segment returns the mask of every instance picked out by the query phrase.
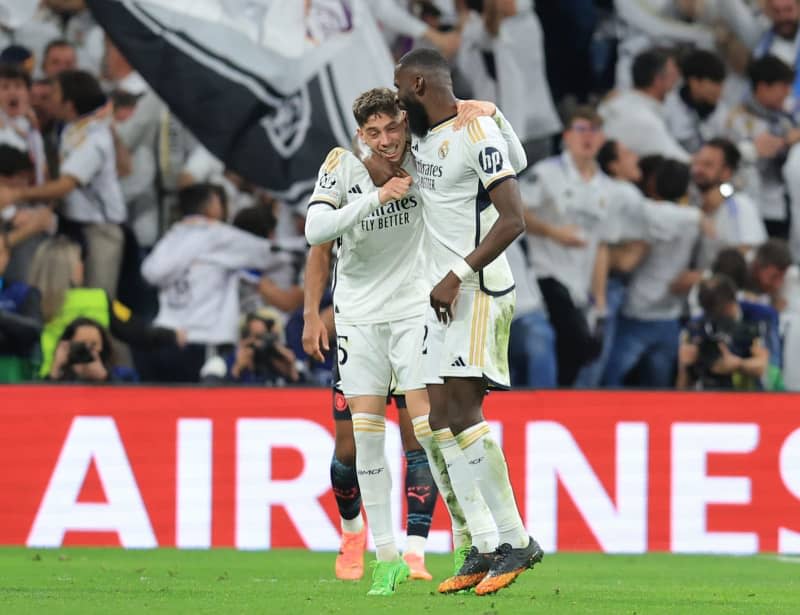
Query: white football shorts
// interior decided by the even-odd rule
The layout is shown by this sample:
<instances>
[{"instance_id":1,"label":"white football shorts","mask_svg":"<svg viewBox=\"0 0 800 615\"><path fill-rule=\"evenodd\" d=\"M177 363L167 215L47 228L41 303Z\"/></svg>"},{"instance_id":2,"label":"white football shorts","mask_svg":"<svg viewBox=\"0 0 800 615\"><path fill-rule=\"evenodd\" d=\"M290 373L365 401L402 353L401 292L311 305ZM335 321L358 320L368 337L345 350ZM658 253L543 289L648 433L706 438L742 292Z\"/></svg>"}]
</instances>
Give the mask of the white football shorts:
<instances>
[{"instance_id":1,"label":"white football shorts","mask_svg":"<svg viewBox=\"0 0 800 615\"><path fill-rule=\"evenodd\" d=\"M461 289L456 302L453 321L446 325L439 322L432 308L428 308L423 335L422 360L423 366L423 381L427 384L441 384L444 377L478 378L485 377L491 388L508 389L510 384L508 353L511 323L514 315L515 295L513 291L497 297L491 296L479 290Z\"/></svg>"},{"instance_id":2,"label":"white football shorts","mask_svg":"<svg viewBox=\"0 0 800 615\"><path fill-rule=\"evenodd\" d=\"M339 386L346 398L368 395L385 396L391 392L398 394L407 391L424 389L419 358L421 350L424 317L420 316L386 323L366 324L336 324L338 352Z\"/></svg>"}]
</instances>

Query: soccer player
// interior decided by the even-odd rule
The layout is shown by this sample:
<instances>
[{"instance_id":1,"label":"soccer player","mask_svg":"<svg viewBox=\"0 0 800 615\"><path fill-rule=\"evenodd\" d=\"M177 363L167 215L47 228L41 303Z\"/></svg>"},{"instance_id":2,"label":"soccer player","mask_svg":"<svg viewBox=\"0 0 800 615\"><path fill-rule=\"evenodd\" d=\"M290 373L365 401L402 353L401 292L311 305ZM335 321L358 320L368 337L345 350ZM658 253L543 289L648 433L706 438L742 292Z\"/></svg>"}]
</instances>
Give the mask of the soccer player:
<instances>
[{"instance_id":1,"label":"soccer player","mask_svg":"<svg viewBox=\"0 0 800 615\"><path fill-rule=\"evenodd\" d=\"M430 459L439 459L432 472L452 516L455 547L464 556L471 537L464 516L454 505L455 497L428 424L428 403L426 390L416 370L422 339L422 321L427 303L428 288L419 273L422 266L421 244L423 235L422 202L409 174L400 170L403 162L410 163L405 120L397 106L394 93L387 89L373 89L361 95L353 105L361 139L383 158L397 165L398 174L377 190L366 167L355 155L339 147L331 152L322 167L307 215L306 236L312 246L307 267L304 344L309 355L322 359L322 349L328 350L328 332L319 315L318 306L327 277L331 241L336 238L339 258L334 275L334 306L341 387L352 411L358 481L376 546L377 563L373 576L372 595L392 595L397 584L410 574L406 563L399 558L392 530L389 497L391 482L384 457L385 397L394 373L399 390L404 390L416 437ZM347 450L339 437L343 432L337 423L337 450ZM344 533L357 531L361 524L343 524ZM463 474L468 476L467 461L463 458ZM333 473L341 469L334 459ZM340 509L343 519L347 520L347 511Z\"/></svg>"},{"instance_id":2,"label":"soccer player","mask_svg":"<svg viewBox=\"0 0 800 615\"><path fill-rule=\"evenodd\" d=\"M483 417L482 403L487 387L509 388L508 344L514 308L514 282L504 251L524 230L523 206L508 147L496 122L480 116L459 132L454 129L457 107L447 61L434 50L420 49L405 54L396 67L395 79L400 107L407 111L420 193L423 198L427 241L426 252L431 293L425 340L421 354L430 401L430 427L443 450L448 443L438 437L448 427L467 459L479 489L494 518L500 542L493 554L473 546L459 573L440 584L439 592L448 593L474 587L477 595L491 594L513 582L520 573L542 560L543 552L536 541L529 537L517 509L504 455Z\"/></svg>"}]
</instances>

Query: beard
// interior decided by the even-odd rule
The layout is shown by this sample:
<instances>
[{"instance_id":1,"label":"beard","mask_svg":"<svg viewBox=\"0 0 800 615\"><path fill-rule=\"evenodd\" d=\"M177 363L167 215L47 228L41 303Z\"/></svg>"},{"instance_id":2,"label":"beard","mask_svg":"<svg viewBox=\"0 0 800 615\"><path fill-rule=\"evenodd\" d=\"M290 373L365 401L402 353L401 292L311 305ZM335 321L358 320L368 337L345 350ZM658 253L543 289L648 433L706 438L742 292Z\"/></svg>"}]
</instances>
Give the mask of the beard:
<instances>
[{"instance_id":1,"label":"beard","mask_svg":"<svg viewBox=\"0 0 800 615\"><path fill-rule=\"evenodd\" d=\"M774 28L776 33L782 38L789 40L794 39L797 33L799 24L794 21L786 21L775 24Z\"/></svg>"},{"instance_id":2,"label":"beard","mask_svg":"<svg viewBox=\"0 0 800 615\"><path fill-rule=\"evenodd\" d=\"M417 136L424 137L430 127L430 123L425 108L422 104L415 101L406 100L401 102L406 111L410 130Z\"/></svg>"},{"instance_id":3,"label":"beard","mask_svg":"<svg viewBox=\"0 0 800 615\"><path fill-rule=\"evenodd\" d=\"M702 193L706 193L716 188L720 185L720 181L715 181L710 179L701 177L696 177L698 178L693 178L693 181L698 190Z\"/></svg>"}]
</instances>

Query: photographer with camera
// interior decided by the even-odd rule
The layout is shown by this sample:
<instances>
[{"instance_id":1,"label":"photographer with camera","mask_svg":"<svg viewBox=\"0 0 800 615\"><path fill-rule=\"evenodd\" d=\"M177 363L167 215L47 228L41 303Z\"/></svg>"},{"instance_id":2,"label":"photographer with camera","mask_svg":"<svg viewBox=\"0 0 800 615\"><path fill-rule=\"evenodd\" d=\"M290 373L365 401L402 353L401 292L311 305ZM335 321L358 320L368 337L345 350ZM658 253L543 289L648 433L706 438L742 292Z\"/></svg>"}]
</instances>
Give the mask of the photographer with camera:
<instances>
[{"instance_id":1,"label":"photographer with camera","mask_svg":"<svg viewBox=\"0 0 800 615\"><path fill-rule=\"evenodd\" d=\"M737 289L732 280L724 275L716 275L700 283L699 300L705 314L701 318L691 321L683 334L679 350L677 388L702 390L717 389L742 390L763 390L770 362L770 354L764 343L770 324L775 318L769 306L737 301Z\"/></svg>"},{"instance_id":2,"label":"photographer with camera","mask_svg":"<svg viewBox=\"0 0 800 615\"><path fill-rule=\"evenodd\" d=\"M263 308L255 312L247 314L244 318L240 333L240 340L235 351L225 358L225 381L243 384L264 384L278 386L297 382L301 379L296 364L296 356L282 341L282 327L278 312L267 308ZM206 381L210 377L218 377L221 371L220 366L214 365L221 360L215 357L206 363L201 373Z\"/></svg>"},{"instance_id":3,"label":"photographer with camera","mask_svg":"<svg viewBox=\"0 0 800 615\"><path fill-rule=\"evenodd\" d=\"M72 321L65 329L58 342L48 379L53 381L74 382L109 382L112 378L112 370L111 366L112 350L110 334L96 321L89 318L79 317Z\"/></svg>"}]
</instances>

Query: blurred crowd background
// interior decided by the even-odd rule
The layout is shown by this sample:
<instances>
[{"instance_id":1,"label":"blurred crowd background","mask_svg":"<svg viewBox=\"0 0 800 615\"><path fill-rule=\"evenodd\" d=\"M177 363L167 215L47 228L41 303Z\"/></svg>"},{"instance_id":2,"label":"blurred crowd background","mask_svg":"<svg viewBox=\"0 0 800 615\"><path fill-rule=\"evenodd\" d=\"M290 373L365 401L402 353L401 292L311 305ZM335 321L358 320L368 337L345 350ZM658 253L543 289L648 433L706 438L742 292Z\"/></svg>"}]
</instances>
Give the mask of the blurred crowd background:
<instances>
[{"instance_id":1,"label":"blurred crowd background","mask_svg":"<svg viewBox=\"0 0 800 615\"><path fill-rule=\"evenodd\" d=\"M530 167L520 176L528 232L508 249L518 288L510 355L514 387L631 387L757 390L800 390L800 81L796 72L800 43L800 6L796 0L295 0L302 5L303 45L313 48L348 30L350 13L357 4L371 12L386 46L396 58L415 46L435 46L450 59L459 98L491 100L502 109L527 147ZM103 32L82 0L42 0L30 19L0 28L0 383L37 380L124 382L216 382L278 385L330 383L333 352L324 365L308 359L302 347L305 203L280 200L265 186L244 180L200 143ZM269 0L224 0L229 10L247 10L249 3L269 5Z\"/></svg>"}]
</instances>

